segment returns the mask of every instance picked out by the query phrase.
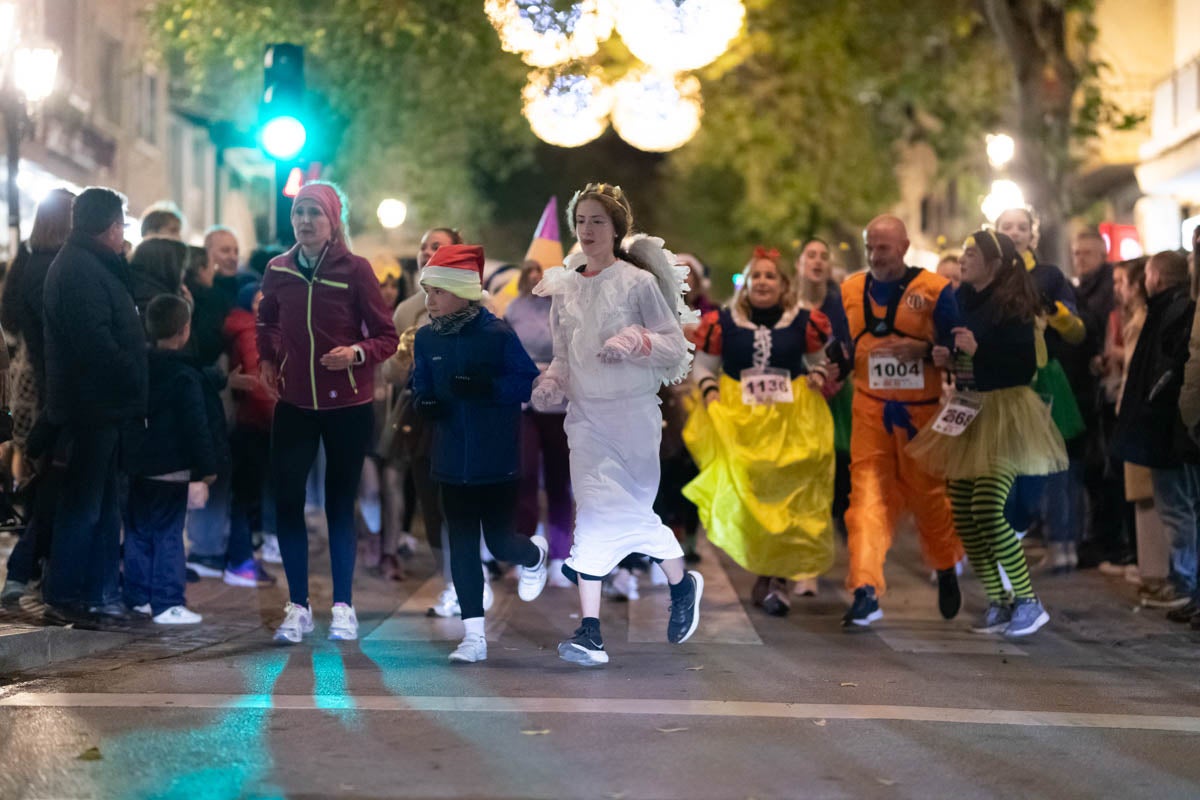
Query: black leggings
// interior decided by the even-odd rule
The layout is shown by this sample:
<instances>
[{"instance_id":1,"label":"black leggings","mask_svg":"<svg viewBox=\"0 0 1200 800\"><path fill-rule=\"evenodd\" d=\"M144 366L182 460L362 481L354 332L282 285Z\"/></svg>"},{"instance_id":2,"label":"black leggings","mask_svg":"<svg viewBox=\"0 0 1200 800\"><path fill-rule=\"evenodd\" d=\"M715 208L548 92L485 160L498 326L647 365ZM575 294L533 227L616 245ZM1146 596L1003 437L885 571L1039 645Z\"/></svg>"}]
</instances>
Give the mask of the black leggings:
<instances>
[{"instance_id":1,"label":"black leggings","mask_svg":"<svg viewBox=\"0 0 1200 800\"><path fill-rule=\"evenodd\" d=\"M354 520L354 508L367 447L373 430L373 410L371 404L324 411L306 410L281 402L276 406L271 437L271 469L277 507L277 532L291 603L308 605L308 535L304 514L306 482L320 443L324 444L326 457L325 508L328 525L334 603L352 604L352 585L357 544Z\"/></svg>"},{"instance_id":2,"label":"black leggings","mask_svg":"<svg viewBox=\"0 0 1200 800\"><path fill-rule=\"evenodd\" d=\"M451 569L463 619L483 617L483 578L480 551L480 528L488 547L497 560L526 567L536 566L541 558L540 550L530 539L515 533L515 510L519 483L514 481L494 484L468 485L440 484L442 507L449 533Z\"/></svg>"}]
</instances>

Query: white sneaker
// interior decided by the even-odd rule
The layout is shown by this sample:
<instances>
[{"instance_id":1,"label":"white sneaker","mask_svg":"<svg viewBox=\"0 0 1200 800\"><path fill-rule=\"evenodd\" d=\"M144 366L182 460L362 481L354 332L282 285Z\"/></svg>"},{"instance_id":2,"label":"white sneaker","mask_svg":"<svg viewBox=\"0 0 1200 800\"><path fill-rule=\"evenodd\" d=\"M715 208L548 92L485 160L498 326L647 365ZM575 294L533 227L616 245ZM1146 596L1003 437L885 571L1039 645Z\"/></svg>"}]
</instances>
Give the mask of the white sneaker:
<instances>
[{"instance_id":1,"label":"white sneaker","mask_svg":"<svg viewBox=\"0 0 1200 800\"><path fill-rule=\"evenodd\" d=\"M808 578L795 581L793 589L793 595L805 597L816 597L818 593L818 578Z\"/></svg>"},{"instance_id":2,"label":"white sneaker","mask_svg":"<svg viewBox=\"0 0 1200 800\"><path fill-rule=\"evenodd\" d=\"M335 604L332 609L332 619L328 639L336 641L352 641L358 639L358 624L354 607L343 604Z\"/></svg>"},{"instance_id":3,"label":"white sneaker","mask_svg":"<svg viewBox=\"0 0 1200 800\"><path fill-rule=\"evenodd\" d=\"M150 603L133 606L131 610L139 614L150 616L152 615L152 608Z\"/></svg>"},{"instance_id":4,"label":"white sneaker","mask_svg":"<svg viewBox=\"0 0 1200 800\"><path fill-rule=\"evenodd\" d=\"M542 592L546 584L548 576L548 543L543 536L533 536L530 541L538 548L540 555L538 563L533 567L519 567L518 595L521 600L528 602L536 599Z\"/></svg>"},{"instance_id":5,"label":"white sneaker","mask_svg":"<svg viewBox=\"0 0 1200 800\"><path fill-rule=\"evenodd\" d=\"M188 609L182 605L178 605L170 608L152 617L153 621L158 624L170 625L183 624L194 624L202 622L202 616Z\"/></svg>"},{"instance_id":6,"label":"white sneaker","mask_svg":"<svg viewBox=\"0 0 1200 800\"><path fill-rule=\"evenodd\" d=\"M608 585L608 595L617 599L636 600L640 598L638 587L638 577L626 568L618 568Z\"/></svg>"},{"instance_id":7,"label":"white sneaker","mask_svg":"<svg viewBox=\"0 0 1200 800\"><path fill-rule=\"evenodd\" d=\"M548 566L548 584L553 587L558 588L571 588L573 585L562 572L562 568L565 563L563 559L550 559Z\"/></svg>"},{"instance_id":8,"label":"white sneaker","mask_svg":"<svg viewBox=\"0 0 1200 800\"><path fill-rule=\"evenodd\" d=\"M279 547L277 535L268 533L263 535L263 544L261 550L261 559L265 562L275 564L282 564L283 562Z\"/></svg>"},{"instance_id":9,"label":"white sneaker","mask_svg":"<svg viewBox=\"0 0 1200 800\"><path fill-rule=\"evenodd\" d=\"M485 636L469 635L464 638L453 652L448 657L452 663L473 663L487 660L487 644Z\"/></svg>"},{"instance_id":10,"label":"white sneaker","mask_svg":"<svg viewBox=\"0 0 1200 800\"><path fill-rule=\"evenodd\" d=\"M302 606L289 602L285 607L285 618L275 632L274 641L296 644L301 642L304 634L311 633L314 629L311 607Z\"/></svg>"},{"instance_id":11,"label":"white sneaker","mask_svg":"<svg viewBox=\"0 0 1200 800\"><path fill-rule=\"evenodd\" d=\"M436 603L428 609L427 615L448 618L462 615L454 585L451 583L439 594ZM486 609L489 591L485 582L484 599Z\"/></svg>"}]
</instances>

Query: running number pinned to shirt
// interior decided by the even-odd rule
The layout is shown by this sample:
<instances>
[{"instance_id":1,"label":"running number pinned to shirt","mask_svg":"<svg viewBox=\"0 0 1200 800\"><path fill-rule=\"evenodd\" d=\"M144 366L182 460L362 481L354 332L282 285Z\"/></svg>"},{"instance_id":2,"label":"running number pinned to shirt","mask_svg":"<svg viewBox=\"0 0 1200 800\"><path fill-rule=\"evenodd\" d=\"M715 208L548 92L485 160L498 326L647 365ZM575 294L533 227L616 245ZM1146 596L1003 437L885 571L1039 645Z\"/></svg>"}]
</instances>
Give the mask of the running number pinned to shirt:
<instances>
[{"instance_id":1,"label":"running number pinned to shirt","mask_svg":"<svg viewBox=\"0 0 1200 800\"><path fill-rule=\"evenodd\" d=\"M869 388L874 390L915 389L919 390L925 387L923 360L908 361L889 355L873 353L869 357L868 367L869 377Z\"/></svg>"},{"instance_id":2,"label":"running number pinned to shirt","mask_svg":"<svg viewBox=\"0 0 1200 800\"><path fill-rule=\"evenodd\" d=\"M766 367L745 369L740 374L740 382L742 390L742 397L744 405L770 405L778 403L793 403L794 399L790 371L783 369Z\"/></svg>"},{"instance_id":3,"label":"running number pinned to shirt","mask_svg":"<svg viewBox=\"0 0 1200 800\"><path fill-rule=\"evenodd\" d=\"M933 431L949 436L960 436L979 414L981 407L981 402L975 397L958 391L949 400L939 413L938 417L932 426Z\"/></svg>"}]
</instances>

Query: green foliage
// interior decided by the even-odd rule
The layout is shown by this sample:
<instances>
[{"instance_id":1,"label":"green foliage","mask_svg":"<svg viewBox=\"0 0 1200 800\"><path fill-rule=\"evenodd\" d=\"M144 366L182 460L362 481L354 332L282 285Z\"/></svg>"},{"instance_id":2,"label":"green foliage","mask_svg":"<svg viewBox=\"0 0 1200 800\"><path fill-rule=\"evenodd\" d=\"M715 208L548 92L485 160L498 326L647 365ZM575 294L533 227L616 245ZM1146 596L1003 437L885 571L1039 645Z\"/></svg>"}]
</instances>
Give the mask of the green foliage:
<instances>
[{"instance_id":1,"label":"green foliage","mask_svg":"<svg viewBox=\"0 0 1200 800\"><path fill-rule=\"evenodd\" d=\"M925 140L936 150L946 171L953 175L965 160L976 159L983 133L998 122L1008 89L1008 75L991 38L969 2L864 2L860 0L757 0L748 4L747 32L721 63L704 72L705 121L698 137L667 160L668 206L679 212L666 220L668 241L687 243L728 271L740 268L755 242L788 249L792 242L813 234L849 236L896 200L894 143Z\"/></svg>"},{"instance_id":2,"label":"green foliage","mask_svg":"<svg viewBox=\"0 0 1200 800\"><path fill-rule=\"evenodd\" d=\"M334 125L339 118L347 124L331 174L344 183L364 217L370 215L378 198L399 193L409 202L416 225L449 223L474 228L492 218L493 201L476 189L481 174L495 177L527 163L534 140L520 113L520 92L526 72L519 62L501 53L497 39L479 4L447 0L398 3L380 0L163 0L149 7L148 22L160 56L182 67L179 99L205 111L210 116L253 125L260 91L263 48L269 42L293 42L306 47L306 75L309 87L324 98Z\"/></svg>"}]
</instances>

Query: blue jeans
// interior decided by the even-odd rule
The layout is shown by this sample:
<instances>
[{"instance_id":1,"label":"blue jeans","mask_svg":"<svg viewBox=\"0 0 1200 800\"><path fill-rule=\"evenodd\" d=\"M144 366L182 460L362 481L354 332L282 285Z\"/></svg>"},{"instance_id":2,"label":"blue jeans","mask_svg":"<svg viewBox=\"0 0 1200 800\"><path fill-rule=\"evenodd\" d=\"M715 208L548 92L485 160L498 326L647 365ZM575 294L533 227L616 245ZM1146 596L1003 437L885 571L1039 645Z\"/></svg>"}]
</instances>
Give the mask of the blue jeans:
<instances>
[{"instance_id":1,"label":"blue jeans","mask_svg":"<svg viewBox=\"0 0 1200 800\"><path fill-rule=\"evenodd\" d=\"M124 553L124 595L126 604L131 607L149 603L155 616L172 607L185 605L185 556L183 544L183 527L187 511L188 483L159 481L142 478L132 478L124 516L125 528Z\"/></svg>"},{"instance_id":2,"label":"blue jeans","mask_svg":"<svg viewBox=\"0 0 1200 800\"><path fill-rule=\"evenodd\" d=\"M1151 474L1155 504L1171 545L1169 577L1176 591L1182 594L1195 595L1197 590L1197 537L1200 524L1200 465L1186 464L1180 468L1170 469L1151 469Z\"/></svg>"},{"instance_id":3,"label":"blue jeans","mask_svg":"<svg viewBox=\"0 0 1200 800\"><path fill-rule=\"evenodd\" d=\"M189 555L217 559L226 559L230 536L230 513L232 497L232 482L231 469L227 464L219 470L217 479L209 488L209 496L207 504L203 508L188 510L186 522L187 537L190 545Z\"/></svg>"},{"instance_id":4,"label":"blue jeans","mask_svg":"<svg viewBox=\"0 0 1200 800\"><path fill-rule=\"evenodd\" d=\"M1084 463L1082 459L1072 458L1066 471L1051 475L1046 478L1045 491L1043 499L1043 518L1046 530L1045 537L1047 542L1064 543L1077 543L1081 540L1085 515Z\"/></svg>"},{"instance_id":5,"label":"blue jeans","mask_svg":"<svg viewBox=\"0 0 1200 800\"><path fill-rule=\"evenodd\" d=\"M121 599L119 584L121 519L120 512L118 453L121 439L117 423L69 425L60 435L67 450L67 459L54 521L49 560L43 588L44 601L50 605L68 607L73 605L94 606L116 603Z\"/></svg>"}]
</instances>

